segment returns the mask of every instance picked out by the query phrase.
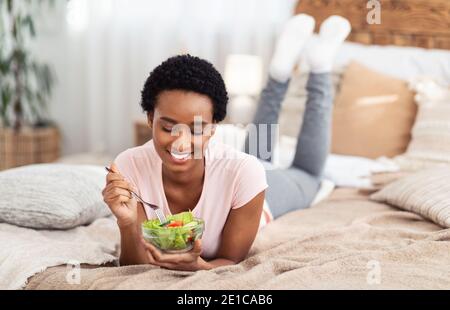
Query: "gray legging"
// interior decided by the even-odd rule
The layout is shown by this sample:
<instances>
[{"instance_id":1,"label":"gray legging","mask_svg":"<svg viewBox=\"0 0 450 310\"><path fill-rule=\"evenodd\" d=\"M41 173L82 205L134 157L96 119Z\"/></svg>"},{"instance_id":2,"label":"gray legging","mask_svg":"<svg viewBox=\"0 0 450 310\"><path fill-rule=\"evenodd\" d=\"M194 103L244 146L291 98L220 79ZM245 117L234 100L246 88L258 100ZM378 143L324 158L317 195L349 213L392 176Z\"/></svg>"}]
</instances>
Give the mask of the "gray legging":
<instances>
[{"instance_id":1,"label":"gray legging","mask_svg":"<svg viewBox=\"0 0 450 310\"><path fill-rule=\"evenodd\" d=\"M275 135L267 133L266 127L277 123L282 102L290 82L280 83L269 77L268 83L262 92L254 121L256 128L256 136L248 135L245 144L245 151L261 159L266 168L266 174L269 187L266 192L266 199L275 218L288 212L309 207L315 196L320 186L323 169L329 151L331 134L331 119L333 99L331 77L329 73L314 74L310 73L306 88L308 93L303 122L297 141L296 153L291 167L284 169L275 169L269 162L273 151L272 147L275 143ZM256 139L255 143L249 143L249 139ZM257 125L267 125L261 127ZM251 146L256 144L256 148Z\"/></svg>"}]
</instances>

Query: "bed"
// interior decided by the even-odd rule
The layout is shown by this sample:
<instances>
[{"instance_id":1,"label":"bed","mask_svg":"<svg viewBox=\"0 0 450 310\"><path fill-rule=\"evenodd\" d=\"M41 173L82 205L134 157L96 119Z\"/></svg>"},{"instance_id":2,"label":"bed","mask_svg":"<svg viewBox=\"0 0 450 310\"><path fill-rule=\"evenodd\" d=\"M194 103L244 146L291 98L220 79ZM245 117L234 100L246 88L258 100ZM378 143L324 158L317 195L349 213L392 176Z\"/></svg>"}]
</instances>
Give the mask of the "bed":
<instances>
[{"instance_id":1,"label":"bed","mask_svg":"<svg viewBox=\"0 0 450 310\"><path fill-rule=\"evenodd\" d=\"M194 273L165 270L151 266L136 266L114 267L88 266L81 268L79 284L67 281L68 270L66 266L53 267L33 277L27 285L27 289L220 289L228 290L245 289L444 289L450 288L450 230L445 230L413 213L401 211L387 205L368 201L367 194L351 189L337 189L325 202L307 210L298 211L278 219L260 232L248 258L238 265L222 267L209 271L202 271Z\"/></svg>"},{"instance_id":2,"label":"bed","mask_svg":"<svg viewBox=\"0 0 450 310\"><path fill-rule=\"evenodd\" d=\"M86 227L80 228L77 236L81 241L88 236L104 246L90 264L58 264L34 275L27 282L25 289L248 289L450 289L450 229L444 228L417 214L369 199L374 190L364 190L339 186L323 201L306 210L297 211L284 216L271 223L260 231L247 259L237 265L217 268L209 271L185 272L167 270L148 265L117 267L119 236L113 217L103 218ZM367 25L367 1L337 0L301 0L296 7L296 11L313 15L319 24L324 18L332 14L339 14L349 18L353 27L350 41L367 44L410 46L430 48L450 49L450 3L446 0L381 0L382 10L382 21L380 25ZM378 174L374 177L379 190L411 172L402 172ZM78 251L89 251L88 247Z\"/></svg>"}]
</instances>

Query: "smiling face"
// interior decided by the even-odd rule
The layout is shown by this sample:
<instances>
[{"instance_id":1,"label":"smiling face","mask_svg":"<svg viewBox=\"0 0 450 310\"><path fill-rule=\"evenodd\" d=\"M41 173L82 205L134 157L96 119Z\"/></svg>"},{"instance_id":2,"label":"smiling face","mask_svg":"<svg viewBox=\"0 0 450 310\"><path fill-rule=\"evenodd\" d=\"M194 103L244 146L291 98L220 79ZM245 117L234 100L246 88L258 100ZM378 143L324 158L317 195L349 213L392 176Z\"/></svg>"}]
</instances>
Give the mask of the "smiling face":
<instances>
[{"instance_id":1,"label":"smiling face","mask_svg":"<svg viewBox=\"0 0 450 310\"><path fill-rule=\"evenodd\" d=\"M171 90L161 92L158 97L153 113L148 113L148 119L149 123L152 128L153 142L156 150L166 168L173 172L185 172L189 171L202 162L204 156L203 152L205 149L209 140L214 133L213 108L213 103L209 97L198 93L181 90Z\"/></svg>"}]
</instances>

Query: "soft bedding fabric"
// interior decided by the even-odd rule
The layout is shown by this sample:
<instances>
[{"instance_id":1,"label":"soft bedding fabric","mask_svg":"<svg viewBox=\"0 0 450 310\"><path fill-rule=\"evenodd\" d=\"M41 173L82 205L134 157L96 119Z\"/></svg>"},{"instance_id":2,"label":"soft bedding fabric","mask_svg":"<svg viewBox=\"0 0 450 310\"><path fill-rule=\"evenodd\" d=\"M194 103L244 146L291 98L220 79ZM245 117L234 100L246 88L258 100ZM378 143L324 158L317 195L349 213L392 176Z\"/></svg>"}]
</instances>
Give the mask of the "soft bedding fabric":
<instances>
[{"instance_id":1,"label":"soft bedding fabric","mask_svg":"<svg viewBox=\"0 0 450 310\"><path fill-rule=\"evenodd\" d=\"M281 217L264 228L258 236L248 258L238 265L221 267L210 271L188 272L171 271L148 265L117 267L85 268L81 270L80 284L68 284L66 278L67 270L65 266L52 268L32 278L26 289L450 289L450 230L442 228L413 213L402 211L381 203L369 201L367 194L350 189L338 189L325 201L309 209L297 211Z\"/></svg>"},{"instance_id":2,"label":"soft bedding fabric","mask_svg":"<svg viewBox=\"0 0 450 310\"><path fill-rule=\"evenodd\" d=\"M25 286L28 278L52 266L64 265L65 271L69 270L65 264L86 264L99 265L116 262L120 236L116 221L111 217L98 219L88 226L82 226L69 230L37 230L20 227L0 222L0 289L18 289Z\"/></svg>"}]
</instances>

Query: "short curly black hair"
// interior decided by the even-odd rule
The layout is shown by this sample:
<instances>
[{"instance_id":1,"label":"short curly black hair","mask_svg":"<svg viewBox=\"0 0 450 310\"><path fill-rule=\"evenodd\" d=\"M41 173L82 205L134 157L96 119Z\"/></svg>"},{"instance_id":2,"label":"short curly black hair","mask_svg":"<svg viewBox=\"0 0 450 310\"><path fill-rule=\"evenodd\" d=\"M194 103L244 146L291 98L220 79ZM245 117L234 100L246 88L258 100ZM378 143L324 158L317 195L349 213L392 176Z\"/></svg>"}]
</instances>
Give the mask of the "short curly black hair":
<instances>
[{"instance_id":1,"label":"short curly black hair","mask_svg":"<svg viewBox=\"0 0 450 310\"><path fill-rule=\"evenodd\" d=\"M145 83L141 95L141 107L146 113L153 112L157 103L158 95L165 90L183 90L190 91L208 96L212 100L213 106L213 119L216 123L222 121L226 115L226 109L228 101L228 96L224 82L220 74L211 63L198 57L187 54L172 57L168 59L155 68L150 74Z\"/></svg>"}]
</instances>

